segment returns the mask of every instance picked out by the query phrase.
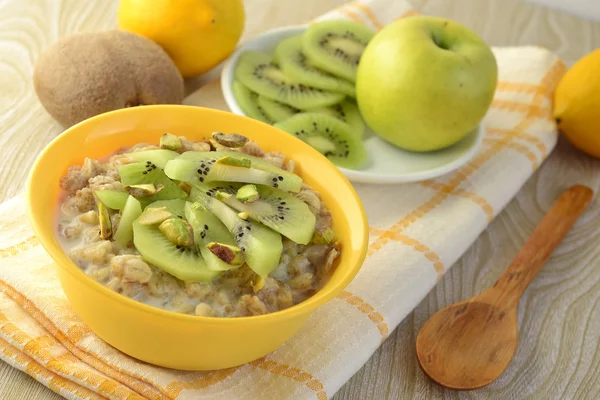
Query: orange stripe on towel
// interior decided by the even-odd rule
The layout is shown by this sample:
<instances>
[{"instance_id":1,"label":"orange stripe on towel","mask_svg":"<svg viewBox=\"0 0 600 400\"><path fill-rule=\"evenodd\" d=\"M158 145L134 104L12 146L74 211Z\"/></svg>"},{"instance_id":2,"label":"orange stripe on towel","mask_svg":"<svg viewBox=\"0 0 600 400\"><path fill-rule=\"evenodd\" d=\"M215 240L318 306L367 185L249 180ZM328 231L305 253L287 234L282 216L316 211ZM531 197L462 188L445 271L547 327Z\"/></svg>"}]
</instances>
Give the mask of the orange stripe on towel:
<instances>
[{"instance_id":1,"label":"orange stripe on towel","mask_svg":"<svg viewBox=\"0 0 600 400\"><path fill-rule=\"evenodd\" d=\"M328 396L324 389L323 383L312 375L297 368L291 367L271 360L266 357L262 357L249 363L249 365L259 368L270 373L292 379L303 384L310 389L315 392L318 400L327 400Z\"/></svg>"},{"instance_id":2,"label":"orange stripe on towel","mask_svg":"<svg viewBox=\"0 0 600 400\"><path fill-rule=\"evenodd\" d=\"M100 399L104 398L88 389L50 371L36 361L20 351L5 340L0 337L0 352L6 357L10 358L22 370L35 379L39 381L58 394L63 395L65 391L84 399Z\"/></svg>"},{"instance_id":3,"label":"orange stripe on towel","mask_svg":"<svg viewBox=\"0 0 600 400\"><path fill-rule=\"evenodd\" d=\"M439 191L446 192L456 196L471 200L475 204L479 205L487 216L488 223L491 222L494 217L494 210L493 208L486 199L476 193L459 188L452 188L447 185L431 180L420 182L422 186L431 188Z\"/></svg>"},{"instance_id":4,"label":"orange stripe on towel","mask_svg":"<svg viewBox=\"0 0 600 400\"><path fill-rule=\"evenodd\" d=\"M382 337L382 342L386 339L389 333L389 328L383 317L379 312L375 311L374 307L369 304L363 299L357 296L346 290L343 290L337 297L345 301L350 304L356 308L368 317L377 327Z\"/></svg>"},{"instance_id":5,"label":"orange stripe on towel","mask_svg":"<svg viewBox=\"0 0 600 400\"><path fill-rule=\"evenodd\" d=\"M346 6L342 7L337 10L338 11L346 16L350 19L356 22L364 25L364 21L362 20L360 16L353 11L348 9L346 4Z\"/></svg>"},{"instance_id":6,"label":"orange stripe on towel","mask_svg":"<svg viewBox=\"0 0 600 400\"><path fill-rule=\"evenodd\" d=\"M399 20L405 18L414 16L418 16L420 14L414 10L410 10L406 12L398 17L396 20Z\"/></svg>"},{"instance_id":7,"label":"orange stripe on towel","mask_svg":"<svg viewBox=\"0 0 600 400\"><path fill-rule=\"evenodd\" d=\"M430 248L419 241L406 235L400 234L396 234L391 237L391 240L401 243L407 246L411 247L420 253L431 262L433 267L437 274L439 280L443 275L445 270L445 266L439 255L432 250ZM372 235L380 236L387 232L387 231L372 227L371 226L369 230Z\"/></svg>"},{"instance_id":8,"label":"orange stripe on towel","mask_svg":"<svg viewBox=\"0 0 600 400\"><path fill-rule=\"evenodd\" d=\"M506 147L514 150L526 157L530 162L534 171L539 167L539 162L536 155L526 146L522 144L518 143L509 143ZM488 144L492 144L496 143L499 139L485 138L484 143Z\"/></svg>"},{"instance_id":9,"label":"orange stripe on towel","mask_svg":"<svg viewBox=\"0 0 600 400\"><path fill-rule=\"evenodd\" d=\"M0 258L7 258L15 256L24 251L31 249L39 244L39 240L34 236L33 236L19 243L9 247L0 250Z\"/></svg>"},{"instance_id":10,"label":"orange stripe on towel","mask_svg":"<svg viewBox=\"0 0 600 400\"><path fill-rule=\"evenodd\" d=\"M351 6L360 10L371 22L378 30L382 29L384 25L380 23L373 11L366 5L362 3L358 2L353 2L348 4L348 6Z\"/></svg>"},{"instance_id":11,"label":"orange stripe on towel","mask_svg":"<svg viewBox=\"0 0 600 400\"><path fill-rule=\"evenodd\" d=\"M485 133L492 135L506 135L511 136L515 138L521 139L531 143L535 145L540 152L544 155L548 154L548 150L547 147L538 137L524 133L513 130L507 130L495 128L487 128Z\"/></svg>"},{"instance_id":12,"label":"orange stripe on towel","mask_svg":"<svg viewBox=\"0 0 600 400\"><path fill-rule=\"evenodd\" d=\"M520 82L512 82L500 81L497 85L497 90L502 92L523 93L530 94L534 94L540 89L540 85L524 83Z\"/></svg>"},{"instance_id":13,"label":"orange stripe on towel","mask_svg":"<svg viewBox=\"0 0 600 400\"><path fill-rule=\"evenodd\" d=\"M547 119L551 116L551 110L547 107L541 107L540 104L534 104L524 103L507 100L497 99L494 99L490 107L500 110L521 113L528 115L530 117L535 117Z\"/></svg>"},{"instance_id":14,"label":"orange stripe on towel","mask_svg":"<svg viewBox=\"0 0 600 400\"><path fill-rule=\"evenodd\" d=\"M166 391L170 397L174 399L178 397L181 392L185 390L193 390L204 389L222 382L226 379L231 376L243 366L236 367L213 371L207 373L200 378L188 382L180 381L172 382L167 386Z\"/></svg>"}]
</instances>

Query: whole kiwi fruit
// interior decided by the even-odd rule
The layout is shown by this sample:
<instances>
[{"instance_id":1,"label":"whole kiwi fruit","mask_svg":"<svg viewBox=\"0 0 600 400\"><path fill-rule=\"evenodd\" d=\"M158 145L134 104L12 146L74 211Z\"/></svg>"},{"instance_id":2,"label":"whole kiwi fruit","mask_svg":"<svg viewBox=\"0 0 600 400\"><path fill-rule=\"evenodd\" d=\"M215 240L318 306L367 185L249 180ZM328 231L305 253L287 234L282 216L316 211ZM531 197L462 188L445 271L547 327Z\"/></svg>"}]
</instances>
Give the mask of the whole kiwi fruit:
<instances>
[{"instance_id":1,"label":"whole kiwi fruit","mask_svg":"<svg viewBox=\"0 0 600 400\"><path fill-rule=\"evenodd\" d=\"M184 94L183 79L177 68L166 52L157 44L142 36L124 31L113 30L109 31L75 34L54 43L42 53L34 68L34 87L39 100L48 113L62 125L68 127L88 118L109 111L133 106L157 104L181 104Z\"/></svg>"}]
</instances>

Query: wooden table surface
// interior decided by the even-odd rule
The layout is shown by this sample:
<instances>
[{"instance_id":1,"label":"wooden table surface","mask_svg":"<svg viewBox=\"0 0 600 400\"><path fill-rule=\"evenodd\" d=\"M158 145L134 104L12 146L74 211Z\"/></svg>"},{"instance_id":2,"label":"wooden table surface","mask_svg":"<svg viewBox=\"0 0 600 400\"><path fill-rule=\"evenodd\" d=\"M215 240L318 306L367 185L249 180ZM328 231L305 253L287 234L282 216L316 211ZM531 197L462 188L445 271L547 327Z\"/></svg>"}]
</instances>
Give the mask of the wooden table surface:
<instances>
[{"instance_id":1,"label":"wooden table surface","mask_svg":"<svg viewBox=\"0 0 600 400\"><path fill-rule=\"evenodd\" d=\"M425 378L416 363L414 345L416 334L428 317L441 308L479 292L500 275L550 206L557 188L576 183L585 183L597 191L600 187L600 162L575 151L562 139L558 147L534 176L436 287L396 330L367 363L335 396L335 400L402 399L525 399L600 399L600 230L600 224L588 232L577 226L555 253L526 293L520 305L519 317L521 342L514 360L501 378L487 388L467 393L443 390ZM23 190L24 181L35 156L60 130L40 108L32 88L31 71L40 51L59 37L75 32L107 29L115 26L116 0L0 0L0 171L3 181L0 187L0 202ZM600 23L595 23L516 0L412 0L421 13L448 17L470 26L493 45L540 45L556 51L568 64L600 45ZM345 0L246 0L248 12L245 39L269 28L307 21L333 7L343 4ZM26 375L0 361L0 400L33 399L40 400L61 398ZM213 75L188 81L188 92L206 84ZM600 218L600 201L596 200L584 218Z\"/></svg>"}]
</instances>

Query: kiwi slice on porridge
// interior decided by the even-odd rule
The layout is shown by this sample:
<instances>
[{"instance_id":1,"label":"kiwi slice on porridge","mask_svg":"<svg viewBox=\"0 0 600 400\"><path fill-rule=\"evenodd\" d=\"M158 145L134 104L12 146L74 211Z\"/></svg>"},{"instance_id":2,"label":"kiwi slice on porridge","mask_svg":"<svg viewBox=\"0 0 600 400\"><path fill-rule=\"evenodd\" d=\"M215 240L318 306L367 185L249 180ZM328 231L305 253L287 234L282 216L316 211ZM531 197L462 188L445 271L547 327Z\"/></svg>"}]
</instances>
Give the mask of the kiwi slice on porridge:
<instances>
[{"instance_id":1,"label":"kiwi slice on porridge","mask_svg":"<svg viewBox=\"0 0 600 400\"><path fill-rule=\"evenodd\" d=\"M128 164L119 167L118 172L121 177L121 182L124 186L128 186L148 184L162 185L163 189L151 196L143 198L144 202L148 204L158 200L165 200L181 198L185 198L188 194L181 189L178 185L166 176L164 171L155 164L148 160L144 162Z\"/></svg>"},{"instance_id":2,"label":"kiwi slice on porridge","mask_svg":"<svg viewBox=\"0 0 600 400\"><path fill-rule=\"evenodd\" d=\"M95 190L94 194L100 202L104 204L107 207L113 210L123 210L130 195L126 191L108 190L99 190Z\"/></svg>"},{"instance_id":3,"label":"kiwi slice on porridge","mask_svg":"<svg viewBox=\"0 0 600 400\"><path fill-rule=\"evenodd\" d=\"M157 149L153 150L147 150L128 153L125 154L127 157L139 162L149 162L155 165L159 168L163 169L168 161L175 158L180 155L176 152L171 150L165 149Z\"/></svg>"},{"instance_id":4,"label":"kiwi slice on porridge","mask_svg":"<svg viewBox=\"0 0 600 400\"><path fill-rule=\"evenodd\" d=\"M313 236L316 220L315 216L309 209L307 204L293 196L281 190L266 186L257 185L258 198L251 202L243 202L237 199L235 195L223 191L217 192L216 198L238 211L247 213L249 217L278 232L284 236L299 244L308 244Z\"/></svg>"},{"instance_id":5,"label":"kiwi slice on porridge","mask_svg":"<svg viewBox=\"0 0 600 400\"><path fill-rule=\"evenodd\" d=\"M285 131L295 136L304 141L320 152L332 162L340 167L349 168L357 168L363 165L367 159L367 153L361 140L355 132L351 129L349 125L331 116L320 113L300 113L274 126Z\"/></svg>"},{"instance_id":6,"label":"kiwi slice on porridge","mask_svg":"<svg viewBox=\"0 0 600 400\"><path fill-rule=\"evenodd\" d=\"M142 213L142 206L139 200L132 196L128 196L125 206L122 212L120 220L116 231L113 237L118 244L123 247L127 247L133 238L133 221L137 219Z\"/></svg>"},{"instance_id":7,"label":"kiwi slice on porridge","mask_svg":"<svg viewBox=\"0 0 600 400\"><path fill-rule=\"evenodd\" d=\"M282 239L280 234L261 224L241 218L235 210L215 198L219 188L217 185L209 185L200 183L197 181L192 184L192 189L189 196L190 200L199 203L218 218L227 228L232 235L237 245L244 253L248 266L262 278L278 267L283 248Z\"/></svg>"},{"instance_id":8,"label":"kiwi slice on porridge","mask_svg":"<svg viewBox=\"0 0 600 400\"><path fill-rule=\"evenodd\" d=\"M323 113L334 117L346 123L361 137L363 137L365 132L365 124L361 116L357 105L355 101L347 99L342 102L328 107L310 110L308 112L314 112Z\"/></svg>"},{"instance_id":9,"label":"kiwi slice on porridge","mask_svg":"<svg viewBox=\"0 0 600 400\"><path fill-rule=\"evenodd\" d=\"M338 77L355 82L357 69L361 57L367 45L374 35L374 31L359 23L347 20L329 20L311 24L303 34L303 51L313 65Z\"/></svg>"},{"instance_id":10,"label":"kiwi slice on porridge","mask_svg":"<svg viewBox=\"0 0 600 400\"><path fill-rule=\"evenodd\" d=\"M198 252L193 248L177 246L162 233L158 226L143 225L137 220L133 222L133 239L135 247L140 253L145 261L153 265L167 273L183 281L199 281L208 282L218 277L222 272L209 269L206 263Z\"/></svg>"},{"instance_id":11,"label":"kiwi slice on porridge","mask_svg":"<svg viewBox=\"0 0 600 400\"><path fill-rule=\"evenodd\" d=\"M200 152L194 151L188 151L190 152L185 152L180 155L179 159L192 160L203 160L206 156L208 154L215 158L231 157L234 158L244 158L250 160L252 168L260 169L266 171L282 174L285 178L291 180L295 179L301 181L300 177L290 172L283 170L272 163L262 158L249 155L241 152L223 151Z\"/></svg>"},{"instance_id":12,"label":"kiwi slice on porridge","mask_svg":"<svg viewBox=\"0 0 600 400\"><path fill-rule=\"evenodd\" d=\"M289 105L299 109L303 109L328 106L339 102L345 97L343 94L331 92L309 86L287 77L282 71L273 64L271 56L261 52L253 51L247 51L239 57L235 72L235 78L252 91L269 98Z\"/></svg>"},{"instance_id":13,"label":"kiwi slice on porridge","mask_svg":"<svg viewBox=\"0 0 600 400\"><path fill-rule=\"evenodd\" d=\"M161 208L163 207L175 217L182 218L186 217L185 216L184 208L187 201L183 198L179 198L181 199L163 200L155 201L147 206L147 208Z\"/></svg>"},{"instance_id":14,"label":"kiwi slice on porridge","mask_svg":"<svg viewBox=\"0 0 600 400\"><path fill-rule=\"evenodd\" d=\"M249 117L270 124L274 123L275 121L271 119L258 102L259 95L246 87L238 81L234 80L232 87L233 94L238 104L244 113Z\"/></svg>"},{"instance_id":15,"label":"kiwi slice on porridge","mask_svg":"<svg viewBox=\"0 0 600 400\"><path fill-rule=\"evenodd\" d=\"M237 152L225 152L221 154L214 152L197 152L193 159L189 155L185 158L181 157L168 162L164 172L171 179L188 182L198 181L204 183L217 181L250 183L267 185L296 193L301 189L302 179L298 176L278 168L271 164L269 170L254 168L253 159Z\"/></svg>"},{"instance_id":16,"label":"kiwi slice on porridge","mask_svg":"<svg viewBox=\"0 0 600 400\"><path fill-rule=\"evenodd\" d=\"M285 75L302 83L307 85L326 90L342 93L348 96L355 97L355 87L353 83L345 79L340 78L322 70L314 66L303 52L303 39L302 35L291 37L280 42L277 47L275 53L280 61L280 67Z\"/></svg>"},{"instance_id":17,"label":"kiwi slice on porridge","mask_svg":"<svg viewBox=\"0 0 600 400\"><path fill-rule=\"evenodd\" d=\"M191 225L194 231L194 240L198 250L204 259L209 269L217 271L222 271L234 269L239 267L243 264L245 257L242 250L238 247L232 235L224 224L213 214L207 210L199 203L186 202L184 209L185 217ZM208 245L213 243L217 244L225 251L219 252L214 252L209 249Z\"/></svg>"},{"instance_id":18,"label":"kiwi slice on porridge","mask_svg":"<svg viewBox=\"0 0 600 400\"><path fill-rule=\"evenodd\" d=\"M268 98L263 96L258 96L257 100L259 105L264 112L274 123L282 121L294 115L301 111L297 109L288 105Z\"/></svg>"}]
</instances>

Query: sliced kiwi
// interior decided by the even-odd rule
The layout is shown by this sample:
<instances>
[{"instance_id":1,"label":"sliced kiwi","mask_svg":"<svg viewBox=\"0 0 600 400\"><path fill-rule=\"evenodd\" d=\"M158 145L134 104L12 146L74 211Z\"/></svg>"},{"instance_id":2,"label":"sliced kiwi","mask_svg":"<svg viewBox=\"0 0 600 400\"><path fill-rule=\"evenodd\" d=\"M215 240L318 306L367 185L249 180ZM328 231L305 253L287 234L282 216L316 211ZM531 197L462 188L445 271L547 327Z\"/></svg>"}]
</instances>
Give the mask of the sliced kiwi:
<instances>
[{"instance_id":1,"label":"sliced kiwi","mask_svg":"<svg viewBox=\"0 0 600 400\"><path fill-rule=\"evenodd\" d=\"M246 257L246 262L250 268L260 276L266 276L278 266L283 248L282 240L280 234L263 225L250 220L245 220L239 217L237 212L214 197L218 191L218 187L206 185L198 182L193 182L190 197L191 200L199 203L218 218L227 228L232 235L238 247L242 249Z\"/></svg>"},{"instance_id":2,"label":"sliced kiwi","mask_svg":"<svg viewBox=\"0 0 600 400\"><path fill-rule=\"evenodd\" d=\"M373 31L361 24L346 20L329 20L315 23L309 26L303 35L303 51L313 65L332 74L352 82L356 82L356 73L359 62L365 48L374 35Z\"/></svg>"},{"instance_id":3,"label":"sliced kiwi","mask_svg":"<svg viewBox=\"0 0 600 400\"><path fill-rule=\"evenodd\" d=\"M319 113L300 113L274 126L285 131L295 136L304 141L320 152L332 162L340 167L349 168L358 168L366 161L367 157L366 151L361 140L352 130L349 125L331 116Z\"/></svg>"},{"instance_id":4,"label":"sliced kiwi","mask_svg":"<svg viewBox=\"0 0 600 400\"><path fill-rule=\"evenodd\" d=\"M289 194L284 191L261 185L257 185L256 189L260 197L252 203L244 203L236 198L237 195L230 194L225 192L218 192L216 198L238 211L247 213L249 217L280 233L295 242L301 244L308 244L313 236L315 229L316 218L304 202ZM240 192L244 187L239 189Z\"/></svg>"},{"instance_id":5,"label":"sliced kiwi","mask_svg":"<svg viewBox=\"0 0 600 400\"><path fill-rule=\"evenodd\" d=\"M301 34L284 40L279 43L275 52L281 69L285 75L304 84L317 88L342 93L348 96L354 97L356 96L354 84L347 80L337 77L314 66L308 59L303 51L303 39Z\"/></svg>"},{"instance_id":6,"label":"sliced kiwi","mask_svg":"<svg viewBox=\"0 0 600 400\"><path fill-rule=\"evenodd\" d=\"M161 208L163 207L174 216L180 218L185 218L184 212L184 208L186 203L186 199L180 198L178 199L166 200L162 200L156 201L148 205L147 208Z\"/></svg>"},{"instance_id":7,"label":"sliced kiwi","mask_svg":"<svg viewBox=\"0 0 600 400\"><path fill-rule=\"evenodd\" d=\"M157 149L155 150L150 150L128 153L124 154L128 157L136 161L141 162L149 162L155 165L159 168L163 169L168 161L175 158L180 155L176 152L171 150L165 149Z\"/></svg>"},{"instance_id":8,"label":"sliced kiwi","mask_svg":"<svg viewBox=\"0 0 600 400\"><path fill-rule=\"evenodd\" d=\"M194 240L198 249L206 262L209 269L217 271L223 271L237 268L243 263L228 263L221 259L206 246L215 242L223 245L238 246L232 235L227 228L217 217L207 210L199 203L186 202L184 210L186 218L191 225L194 231Z\"/></svg>"},{"instance_id":9,"label":"sliced kiwi","mask_svg":"<svg viewBox=\"0 0 600 400\"><path fill-rule=\"evenodd\" d=\"M100 202L101 202L107 207L113 210L122 210L125 206L129 195L126 191L106 190L95 190L94 194Z\"/></svg>"},{"instance_id":10,"label":"sliced kiwi","mask_svg":"<svg viewBox=\"0 0 600 400\"><path fill-rule=\"evenodd\" d=\"M114 235L114 240L123 247L127 247L133 238L133 221L137 219L142 213L142 206L139 200L130 195L127 199L125 206L122 212L117 230Z\"/></svg>"},{"instance_id":11,"label":"sliced kiwi","mask_svg":"<svg viewBox=\"0 0 600 400\"><path fill-rule=\"evenodd\" d=\"M268 185L293 192L297 192L301 189L302 179L298 176L273 166L277 171L254 168L250 159L243 157L239 159L250 160L250 167L238 167L217 162L226 157L240 157L227 155L221 157L213 152L199 152L194 160L183 158L179 158L168 162L165 168L165 172L169 178L185 182L199 181L203 183L218 181L251 183ZM235 152L228 152L232 154Z\"/></svg>"},{"instance_id":12,"label":"sliced kiwi","mask_svg":"<svg viewBox=\"0 0 600 400\"><path fill-rule=\"evenodd\" d=\"M361 137L363 137L365 132L365 124L361 116L357 105L355 101L347 99L339 103L328 107L310 110L307 112L318 112L330 115L346 123Z\"/></svg>"},{"instance_id":13,"label":"sliced kiwi","mask_svg":"<svg viewBox=\"0 0 600 400\"><path fill-rule=\"evenodd\" d=\"M166 207L151 207L146 207L142 213L137 220L140 223L144 225L157 225L172 217L173 217L173 213L167 210Z\"/></svg>"},{"instance_id":14,"label":"sliced kiwi","mask_svg":"<svg viewBox=\"0 0 600 400\"><path fill-rule=\"evenodd\" d=\"M258 96L258 104L264 112L274 123L282 121L294 115L301 111L297 109L288 105L268 98L263 96Z\"/></svg>"},{"instance_id":15,"label":"sliced kiwi","mask_svg":"<svg viewBox=\"0 0 600 400\"><path fill-rule=\"evenodd\" d=\"M224 151L216 151L208 153L215 158L231 157L236 158L242 158L250 160L252 168L260 169L266 171L282 174L287 179L301 179L296 175L278 167L272 163L261 158L238 152ZM179 158L181 159L194 160L203 160L206 156L206 152L189 151L181 154Z\"/></svg>"},{"instance_id":16,"label":"sliced kiwi","mask_svg":"<svg viewBox=\"0 0 600 400\"><path fill-rule=\"evenodd\" d=\"M233 94L238 104L244 113L249 117L272 125L275 121L270 118L264 111L258 102L259 95L249 89L237 80L234 80L232 87Z\"/></svg>"},{"instance_id":17,"label":"sliced kiwi","mask_svg":"<svg viewBox=\"0 0 600 400\"><path fill-rule=\"evenodd\" d=\"M343 94L331 92L311 87L289 78L282 71L272 64L272 60L270 56L264 53L253 51L247 51L241 55L236 66L235 77L244 85L251 90L263 96L289 105L299 109L303 109L328 106L339 102L345 97Z\"/></svg>"},{"instance_id":18,"label":"sliced kiwi","mask_svg":"<svg viewBox=\"0 0 600 400\"><path fill-rule=\"evenodd\" d=\"M185 248L176 246L161 233L157 226L153 226L143 225L137 220L133 222L133 239L135 247L140 253L146 262L150 263L169 274L183 281L210 281L218 277L221 272L210 270L200 254L194 248Z\"/></svg>"},{"instance_id":19,"label":"sliced kiwi","mask_svg":"<svg viewBox=\"0 0 600 400\"><path fill-rule=\"evenodd\" d=\"M153 195L143 199L146 204L159 200L165 200L181 198L185 198L188 194L181 189L178 185L166 176L163 170L157 167L157 165L148 160L144 162L128 164L119 167L118 172L121 177L121 181L124 186L140 185L147 184L162 185L163 189Z\"/></svg>"}]
</instances>

